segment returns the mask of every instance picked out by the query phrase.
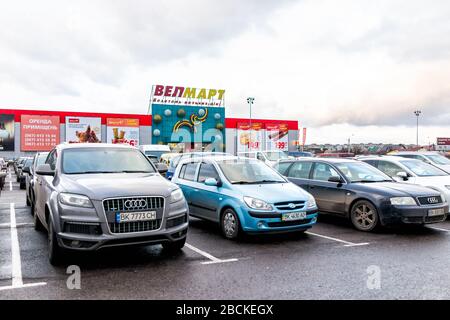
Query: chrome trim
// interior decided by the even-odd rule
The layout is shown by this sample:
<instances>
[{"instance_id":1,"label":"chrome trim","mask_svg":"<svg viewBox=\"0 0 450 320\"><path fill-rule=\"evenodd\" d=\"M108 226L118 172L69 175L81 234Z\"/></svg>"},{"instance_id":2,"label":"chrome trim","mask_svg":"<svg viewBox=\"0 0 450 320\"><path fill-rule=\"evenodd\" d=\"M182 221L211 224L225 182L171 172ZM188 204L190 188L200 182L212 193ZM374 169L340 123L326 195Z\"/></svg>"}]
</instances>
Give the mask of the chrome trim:
<instances>
[{"instance_id":1,"label":"chrome trim","mask_svg":"<svg viewBox=\"0 0 450 320\"><path fill-rule=\"evenodd\" d=\"M166 205L167 199L170 199L170 196L166 198L162 196L153 196L145 195L143 196L134 196L114 197L106 198L102 200L102 209L105 217L105 221L107 226L107 228L110 234L115 236L119 235L140 234L144 234L156 232L161 230L163 225L165 221L166 211ZM160 227L158 229L145 231L132 232L120 233L113 233L110 228L103 203L108 200L119 199L134 198L134 197L138 198L140 197L161 198L164 200L163 210Z\"/></svg>"}]
</instances>

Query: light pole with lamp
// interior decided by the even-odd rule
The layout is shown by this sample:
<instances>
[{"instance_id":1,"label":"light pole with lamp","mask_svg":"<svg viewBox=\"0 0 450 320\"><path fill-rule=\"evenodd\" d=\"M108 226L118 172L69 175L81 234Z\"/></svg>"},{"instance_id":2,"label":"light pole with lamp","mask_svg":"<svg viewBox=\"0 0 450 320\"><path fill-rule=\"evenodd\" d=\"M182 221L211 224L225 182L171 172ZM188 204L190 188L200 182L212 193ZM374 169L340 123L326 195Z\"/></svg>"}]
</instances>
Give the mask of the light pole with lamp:
<instances>
[{"instance_id":1,"label":"light pole with lamp","mask_svg":"<svg viewBox=\"0 0 450 320\"><path fill-rule=\"evenodd\" d=\"M416 116L416 144L418 148L419 145L419 117L421 114L422 113L421 110L415 110L414 113Z\"/></svg>"},{"instance_id":2,"label":"light pole with lamp","mask_svg":"<svg viewBox=\"0 0 450 320\"><path fill-rule=\"evenodd\" d=\"M351 134L351 136L349 136L348 141L348 153L352 152L351 151L351 137L355 136L353 135L355 134Z\"/></svg>"},{"instance_id":3,"label":"light pole with lamp","mask_svg":"<svg viewBox=\"0 0 450 320\"><path fill-rule=\"evenodd\" d=\"M247 102L249 105L249 109L250 113L249 114L249 121L250 125L249 129L250 131L249 140L249 151L251 150L252 136L252 105L254 102L255 98L253 97L249 97L247 98Z\"/></svg>"}]
</instances>

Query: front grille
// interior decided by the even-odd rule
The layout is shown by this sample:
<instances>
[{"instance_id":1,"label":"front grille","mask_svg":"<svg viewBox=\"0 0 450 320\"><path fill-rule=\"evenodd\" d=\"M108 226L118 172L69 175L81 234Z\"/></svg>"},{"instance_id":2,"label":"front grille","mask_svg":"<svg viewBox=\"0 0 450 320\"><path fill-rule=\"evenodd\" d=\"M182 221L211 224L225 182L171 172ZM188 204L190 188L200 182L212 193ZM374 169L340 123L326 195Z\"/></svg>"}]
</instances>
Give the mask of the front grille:
<instances>
[{"instance_id":1,"label":"front grille","mask_svg":"<svg viewBox=\"0 0 450 320\"><path fill-rule=\"evenodd\" d=\"M270 227L281 227L294 226L308 224L313 220L309 218L309 219L298 220L294 221L290 221L274 222L269 222L268 225Z\"/></svg>"},{"instance_id":2,"label":"front grille","mask_svg":"<svg viewBox=\"0 0 450 320\"><path fill-rule=\"evenodd\" d=\"M285 211L302 209L305 205L305 201L288 201L286 202L282 202L276 203L274 204L277 209Z\"/></svg>"},{"instance_id":3,"label":"front grille","mask_svg":"<svg viewBox=\"0 0 450 320\"><path fill-rule=\"evenodd\" d=\"M419 197L418 200L421 205L431 205L440 204L443 202L441 196L431 196L427 197Z\"/></svg>"},{"instance_id":4,"label":"front grille","mask_svg":"<svg viewBox=\"0 0 450 320\"><path fill-rule=\"evenodd\" d=\"M114 222L115 223L108 223L109 225L110 231L113 233L125 233L142 232L156 230L160 228L161 224L161 219L156 219L158 220L146 221L138 221L118 223Z\"/></svg>"},{"instance_id":5,"label":"front grille","mask_svg":"<svg viewBox=\"0 0 450 320\"><path fill-rule=\"evenodd\" d=\"M83 234L96 235L100 235L102 232L99 224L86 223L74 222L67 222L65 223L64 224L64 232L71 233Z\"/></svg>"},{"instance_id":6,"label":"front grille","mask_svg":"<svg viewBox=\"0 0 450 320\"><path fill-rule=\"evenodd\" d=\"M172 228L182 224L186 222L187 222L187 217L188 216L184 215L179 217L168 219L166 223L166 228Z\"/></svg>"},{"instance_id":7,"label":"front grille","mask_svg":"<svg viewBox=\"0 0 450 320\"><path fill-rule=\"evenodd\" d=\"M117 211L124 212L143 211L164 208L164 197L131 197L129 198L122 198L108 199L103 201L103 205L105 212Z\"/></svg>"}]
</instances>

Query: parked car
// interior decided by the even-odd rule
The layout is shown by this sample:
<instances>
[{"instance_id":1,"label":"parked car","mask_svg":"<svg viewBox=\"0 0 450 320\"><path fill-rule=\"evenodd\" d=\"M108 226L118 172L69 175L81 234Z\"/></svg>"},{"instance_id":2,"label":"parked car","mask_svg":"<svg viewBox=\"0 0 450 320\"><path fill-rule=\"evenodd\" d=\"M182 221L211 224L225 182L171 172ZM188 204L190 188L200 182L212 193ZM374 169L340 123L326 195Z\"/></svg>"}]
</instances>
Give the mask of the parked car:
<instances>
[{"instance_id":1,"label":"parked car","mask_svg":"<svg viewBox=\"0 0 450 320\"><path fill-rule=\"evenodd\" d=\"M191 152L189 153L184 153L171 159L166 175L167 180L168 179L172 179L174 173L179 162L186 159L192 159L200 157L208 157L215 156L219 157L226 156L232 156L231 154L222 152Z\"/></svg>"},{"instance_id":2,"label":"parked car","mask_svg":"<svg viewBox=\"0 0 450 320\"><path fill-rule=\"evenodd\" d=\"M394 154L392 155L407 158L415 159L423 161L427 163L435 166L447 172L448 173L450 173L450 160L446 157L437 152L411 152L401 151Z\"/></svg>"},{"instance_id":3,"label":"parked car","mask_svg":"<svg viewBox=\"0 0 450 320\"><path fill-rule=\"evenodd\" d=\"M29 172L29 168L31 167L33 162L33 158L27 158L19 165L18 169L17 178L17 182L19 183L20 187L20 189L26 189L26 179L27 173L23 170L26 168L27 168L27 172Z\"/></svg>"},{"instance_id":4,"label":"parked car","mask_svg":"<svg viewBox=\"0 0 450 320\"><path fill-rule=\"evenodd\" d=\"M244 157L252 159L257 159L262 161L268 165L270 166L274 166L277 162L281 160L288 159L289 157L287 152L278 150L269 150L265 151L254 151L238 152L237 155L241 157Z\"/></svg>"},{"instance_id":5,"label":"parked car","mask_svg":"<svg viewBox=\"0 0 450 320\"><path fill-rule=\"evenodd\" d=\"M229 239L235 239L242 233L284 232L291 231L303 232L316 223L317 213L317 207L313 197L307 192L289 182L274 170L258 160L228 156L221 157L208 157L183 160L178 166L172 181L180 186L188 202L190 215L215 222L220 224L223 235Z\"/></svg>"},{"instance_id":6,"label":"parked car","mask_svg":"<svg viewBox=\"0 0 450 320\"><path fill-rule=\"evenodd\" d=\"M4 158L0 158L0 172L1 170L5 170L7 169L7 165L8 165Z\"/></svg>"},{"instance_id":7,"label":"parked car","mask_svg":"<svg viewBox=\"0 0 450 320\"><path fill-rule=\"evenodd\" d=\"M321 153L316 155L317 157L322 158L351 158L355 156L355 154L353 153L343 152L339 152L341 153Z\"/></svg>"},{"instance_id":8,"label":"parked car","mask_svg":"<svg viewBox=\"0 0 450 320\"><path fill-rule=\"evenodd\" d=\"M172 159L179 156L180 154L181 153L177 153L173 152L175 153L165 153L160 156L160 162L166 164L168 166L169 166Z\"/></svg>"},{"instance_id":9,"label":"parked car","mask_svg":"<svg viewBox=\"0 0 450 320\"><path fill-rule=\"evenodd\" d=\"M24 167L23 172L27 173L25 180L26 198L26 202L27 206L31 206L32 208L31 213L33 213L33 209L35 201L35 194L34 190L35 180L35 174L36 168L40 165L44 164L46 159L48 155L48 152L37 152L30 167Z\"/></svg>"},{"instance_id":10,"label":"parked car","mask_svg":"<svg viewBox=\"0 0 450 320\"><path fill-rule=\"evenodd\" d=\"M362 231L371 231L380 225L384 226L397 223L422 224L440 222L446 219L448 211L448 204L441 196L440 192L429 188L401 183L397 182L387 175L366 163L348 159L313 159L285 161L278 164L276 169L294 183L308 191L315 197L320 213L332 213L350 219L355 228Z\"/></svg>"},{"instance_id":11,"label":"parked car","mask_svg":"<svg viewBox=\"0 0 450 320\"><path fill-rule=\"evenodd\" d=\"M314 157L314 154L312 152L300 151L292 151L294 152L290 152L287 154L291 157L297 158L308 157Z\"/></svg>"},{"instance_id":12,"label":"parked car","mask_svg":"<svg viewBox=\"0 0 450 320\"><path fill-rule=\"evenodd\" d=\"M21 157L17 159L14 164L14 169L16 176L18 175L19 171L19 170L22 166L24 162L27 158L28 157ZM18 180L18 177L16 177L16 182L20 182Z\"/></svg>"},{"instance_id":13,"label":"parked car","mask_svg":"<svg viewBox=\"0 0 450 320\"><path fill-rule=\"evenodd\" d=\"M68 250L96 250L101 248L130 245L161 244L168 250L179 250L184 246L188 227L188 206L180 188L162 177L148 158L136 148L127 145L93 144L66 144L56 146L49 154L44 165L37 166L36 173L34 217L36 229L46 229L48 234L49 259L52 264L57 264Z\"/></svg>"},{"instance_id":14,"label":"parked car","mask_svg":"<svg viewBox=\"0 0 450 320\"><path fill-rule=\"evenodd\" d=\"M380 157L367 157L361 158L361 160L375 167L396 180L406 183L424 186L434 189L440 192L448 203L450 200L450 175L442 170L420 160L403 158L404 157L390 156L384 156Z\"/></svg>"},{"instance_id":15,"label":"parked car","mask_svg":"<svg viewBox=\"0 0 450 320\"><path fill-rule=\"evenodd\" d=\"M170 153L171 151L170 147L167 145L149 144L151 145L140 145L139 148L146 156L152 155L157 157L159 162L159 160L161 155L165 153Z\"/></svg>"}]
</instances>

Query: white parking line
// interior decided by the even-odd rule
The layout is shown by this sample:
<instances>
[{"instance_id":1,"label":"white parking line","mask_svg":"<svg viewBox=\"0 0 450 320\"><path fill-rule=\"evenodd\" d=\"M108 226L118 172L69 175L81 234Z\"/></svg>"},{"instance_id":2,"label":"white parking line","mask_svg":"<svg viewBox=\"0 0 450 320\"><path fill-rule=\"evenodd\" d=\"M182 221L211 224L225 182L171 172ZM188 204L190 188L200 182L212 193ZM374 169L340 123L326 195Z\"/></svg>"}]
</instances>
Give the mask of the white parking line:
<instances>
[{"instance_id":1,"label":"white parking line","mask_svg":"<svg viewBox=\"0 0 450 320\"><path fill-rule=\"evenodd\" d=\"M307 231L307 232L304 233L314 236L334 241L341 243L344 243L344 247L348 247L361 246L368 245L370 244L366 242L362 243L355 243L339 239L336 238L323 235Z\"/></svg>"},{"instance_id":2,"label":"white parking line","mask_svg":"<svg viewBox=\"0 0 450 320\"><path fill-rule=\"evenodd\" d=\"M428 228L433 229L439 231L450 232L450 230L448 229L441 228L429 226L427 226Z\"/></svg>"},{"instance_id":3,"label":"white parking line","mask_svg":"<svg viewBox=\"0 0 450 320\"><path fill-rule=\"evenodd\" d=\"M0 287L0 290L8 290L29 287L46 285L45 282L26 284L23 283L21 263L20 248L18 237L16 219L14 203L10 203L10 219L11 241L12 263L12 285Z\"/></svg>"},{"instance_id":4,"label":"white parking line","mask_svg":"<svg viewBox=\"0 0 450 320\"><path fill-rule=\"evenodd\" d=\"M195 252L205 257L212 261L203 262L200 264L216 264L220 263L233 262L238 261L238 259L228 259L224 260L217 258L206 252L191 245L187 243L186 242L185 246Z\"/></svg>"},{"instance_id":5,"label":"white parking line","mask_svg":"<svg viewBox=\"0 0 450 320\"><path fill-rule=\"evenodd\" d=\"M32 227L35 225L32 223L16 223L16 227L18 228L23 227ZM9 223L0 223L0 229L10 228L11 226L11 224Z\"/></svg>"},{"instance_id":6,"label":"white parking line","mask_svg":"<svg viewBox=\"0 0 450 320\"><path fill-rule=\"evenodd\" d=\"M9 181L9 190L12 191L12 181Z\"/></svg>"}]
</instances>

